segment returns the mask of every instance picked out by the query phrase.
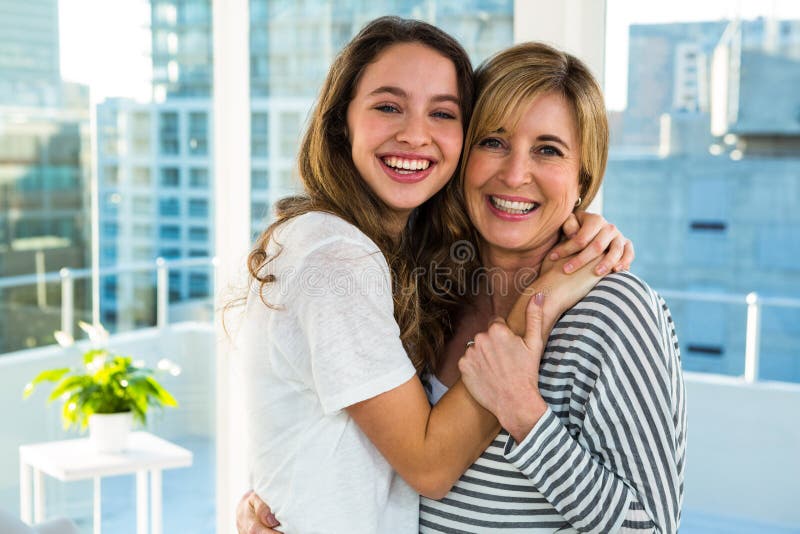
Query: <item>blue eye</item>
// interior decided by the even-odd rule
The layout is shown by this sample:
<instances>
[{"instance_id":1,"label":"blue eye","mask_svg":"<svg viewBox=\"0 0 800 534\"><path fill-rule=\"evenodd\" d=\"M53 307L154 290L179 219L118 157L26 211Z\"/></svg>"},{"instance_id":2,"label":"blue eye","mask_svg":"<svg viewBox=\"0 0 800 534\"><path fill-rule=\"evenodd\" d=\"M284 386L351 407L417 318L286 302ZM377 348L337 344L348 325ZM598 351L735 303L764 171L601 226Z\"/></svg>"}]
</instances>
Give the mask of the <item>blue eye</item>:
<instances>
[{"instance_id":1,"label":"blue eye","mask_svg":"<svg viewBox=\"0 0 800 534\"><path fill-rule=\"evenodd\" d=\"M547 145L540 148L539 151L545 155L550 156L563 156L562 151L555 147L550 145Z\"/></svg>"},{"instance_id":2,"label":"blue eye","mask_svg":"<svg viewBox=\"0 0 800 534\"><path fill-rule=\"evenodd\" d=\"M503 145L500 139L490 137L482 140L478 142L478 146L489 148L493 149L502 148Z\"/></svg>"},{"instance_id":3,"label":"blue eye","mask_svg":"<svg viewBox=\"0 0 800 534\"><path fill-rule=\"evenodd\" d=\"M433 117L442 119L453 120L457 118L458 117L454 114L446 111L437 111L432 113Z\"/></svg>"},{"instance_id":4,"label":"blue eye","mask_svg":"<svg viewBox=\"0 0 800 534\"><path fill-rule=\"evenodd\" d=\"M374 109L381 112L388 113L399 113L399 108L393 105L389 104L383 104L376 106Z\"/></svg>"}]
</instances>

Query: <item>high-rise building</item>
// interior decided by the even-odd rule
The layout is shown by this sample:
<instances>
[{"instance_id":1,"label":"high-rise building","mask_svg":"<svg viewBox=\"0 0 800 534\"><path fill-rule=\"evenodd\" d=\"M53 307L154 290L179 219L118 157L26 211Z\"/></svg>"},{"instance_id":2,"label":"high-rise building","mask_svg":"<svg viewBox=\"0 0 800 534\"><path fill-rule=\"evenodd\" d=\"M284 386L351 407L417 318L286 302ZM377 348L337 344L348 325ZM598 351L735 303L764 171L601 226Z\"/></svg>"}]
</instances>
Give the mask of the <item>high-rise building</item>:
<instances>
[{"instance_id":1,"label":"high-rise building","mask_svg":"<svg viewBox=\"0 0 800 534\"><path fill-rule=\"evenodd\" d=\"M59 45L58 0L0 0L0 105L21 106L40 106L58 107L61 102L61 87Z\"/></svg>"},{"instance_id":2,"label":"high-rise building","mask_svg":"<svg viewBox=\"0 0 800 534\"><path fill-rule=\"evenodd\" d=\"M0 0L0 277L39 275L65 267L84 268L89 264L90 253L89 196L89 116L88 93L85 87L74 84L64 84L60 78L59 57L58 0L34 0L27 2ZM52 342L52 332L60 327L59 312L60 293L57 284L46 284L41 277L34 283L2 291L0 302L0 353ZM89 293L83 285L75 289L75 305L85 311Z\"/></svg>"},{"instance_id":3,"label":"high-rise building","mask_svg":"<svg viewBox=\"0 0 800 534\"><path fill-rule=\"evenodd\" d=\"M638 255L634 270L643 274L654 287L703 294L724 294L726 298L670 300L680 333L685 368L736 375L743 374L747 307L743 298L727 298L754 292L761 298L800 298L800 272L796 264L800 243L800 119L800 93L794 89L800 84L800 24L796 21L759 21L631 26L631 55L629 95L631 107L623 113L624 140L633 145L645 140L659 149L648 156L625 148L611 154L604 193L605 215L616 223L636 242ZM800 310L766 299L761 311L760 378L800 381L800 362L795 355L800 333ZM695 81L687 84L688 73L694 73ZM716 36L716 42L709 42L709 32Z\"/></svg>"}]
</instances>

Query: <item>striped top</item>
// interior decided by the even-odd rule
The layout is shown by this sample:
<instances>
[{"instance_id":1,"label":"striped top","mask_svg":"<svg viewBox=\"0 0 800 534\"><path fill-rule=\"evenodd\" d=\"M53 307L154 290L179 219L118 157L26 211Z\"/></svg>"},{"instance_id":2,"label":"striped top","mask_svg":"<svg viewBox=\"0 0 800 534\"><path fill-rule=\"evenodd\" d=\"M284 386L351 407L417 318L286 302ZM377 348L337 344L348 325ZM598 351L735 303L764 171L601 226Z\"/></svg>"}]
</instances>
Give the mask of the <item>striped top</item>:
<instances>
[{"instance_id":1,"label":"striped top","mask_svg":"<svg viewBox=\"0 0 800 534\"><path fill-rule=\"evenodd\" d=\"M552 331L541 363L539 389L550 408L519 445L503 430L479 459L465 472L446 497L439 501L422 497L420 507L420 531L453 533L504 532L597 532L674 533L678 529L682 504L686 434L686 411L679 350L671 317L665 302L641 280L629 273L607 275L586 297L564 315Z\"/></svg>"}]
</instances>

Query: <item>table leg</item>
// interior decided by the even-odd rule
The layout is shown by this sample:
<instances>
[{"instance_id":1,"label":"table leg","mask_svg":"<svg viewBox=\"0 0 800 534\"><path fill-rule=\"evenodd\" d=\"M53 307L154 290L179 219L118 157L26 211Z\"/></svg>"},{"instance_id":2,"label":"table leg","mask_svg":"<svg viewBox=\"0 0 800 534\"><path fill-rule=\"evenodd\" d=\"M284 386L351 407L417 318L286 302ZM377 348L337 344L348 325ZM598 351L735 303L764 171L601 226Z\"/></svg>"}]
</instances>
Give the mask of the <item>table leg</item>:
<instances>
[{"instance_id":1,"label":"table leg","mask_svg":"<svg viewBox=\"0 0 800 534\"><path fill-rule=\"evenodd\" d=\"M136 475L137 497L137 503L136 507L137 511L137 534L148 534L148 475L147 471L137 471Z\"/></svg>"},{"instance_id":2,"label":"table leg","mask_svg":"<svg viewBox=\"0 0 800 534\"><path fill-rule=\"evenodd\" d=\"M44 474L37 468L33 468L33 489L34 509L33 518L35 524L43 521L45 516L44 478Z\"/></svg>"},{"instance_id":3,"label":"table leg","mask_svg":"<svg viewBox=\"0 0 800 534\"><path fill-rule=\"evenodd\" d=\"M160 469L151 470L151 508L152 530L152 534L162 534L163 525L162 524L162 473Z\"/></svg>"},{"instance_id":4,"label":"table leg","mask_svg":"<svg viewBox=\"0 0 800 534\"><path fill-rule=\"evenodd\" d=\"M26 464L20 461L20 517L22 521L30 525L32 524L32 499L31 501L32 484L30 471L30 467Z\"/></svg>"},{"instance_id":5,"label":"table leg","mask_svg":"<svg viewBox=\"0 0 800 534\"><path fill-rule=\"evenodd\" d=\"M101 534L102 515L101 502L102 493L101 486L101 477L93 477L93 534Z\"/></svg>"}]
</instances>

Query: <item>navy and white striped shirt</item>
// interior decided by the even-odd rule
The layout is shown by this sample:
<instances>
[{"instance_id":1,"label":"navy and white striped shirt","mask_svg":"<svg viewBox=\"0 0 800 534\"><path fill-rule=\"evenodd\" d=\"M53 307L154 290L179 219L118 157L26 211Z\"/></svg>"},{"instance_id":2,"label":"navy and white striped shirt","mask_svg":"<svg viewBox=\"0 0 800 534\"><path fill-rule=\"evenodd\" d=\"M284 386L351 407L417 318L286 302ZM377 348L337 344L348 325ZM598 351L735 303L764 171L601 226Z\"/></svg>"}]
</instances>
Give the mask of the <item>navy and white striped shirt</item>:
<instances>
[{"instance_id":1,"label":"navy and white striped shirt","mask_svg":"<svg viewBox=\"0 0 800 534\"><path fill-rule=\"evenodd\" d=\"M442 500L420 499L420 532L468 533L506 531L526 532L673 533L678 529L682 504L686 437L686 409L679 350L672 320L666 304L647 284L628 272L606 276L586 297L564 315L552 331L541 363L539 389L550 408L528 435L519 445L504 430Z\"/></svg>"}]
</instances>

